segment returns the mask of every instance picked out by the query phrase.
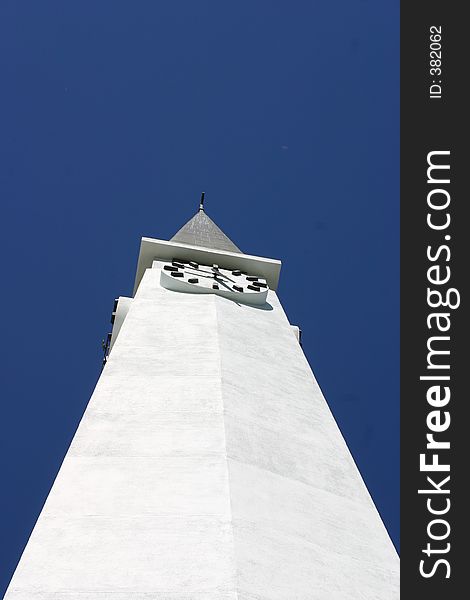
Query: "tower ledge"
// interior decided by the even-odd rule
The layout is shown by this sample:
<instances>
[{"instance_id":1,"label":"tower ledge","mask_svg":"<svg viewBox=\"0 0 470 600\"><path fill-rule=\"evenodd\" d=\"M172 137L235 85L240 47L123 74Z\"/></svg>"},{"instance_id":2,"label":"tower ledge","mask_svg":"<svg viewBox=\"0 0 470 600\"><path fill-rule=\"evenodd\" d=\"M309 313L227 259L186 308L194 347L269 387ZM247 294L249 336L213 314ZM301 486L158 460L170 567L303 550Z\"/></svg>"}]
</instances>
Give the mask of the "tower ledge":
<instances>
[{"instance_id":1,"label":"tower ledge","mask_svg":"<svg viewBox=\"0 0 470 600\"><path fill-rule=\"evenodd\" d=\"M265 278L270 288L276 290L278 284L281 266L281 261L279 260L232 252L168 241L151 238L142 237L133 294L135 294L146 269L151 268L154 260L170 260L174 259L191 260L205 264L215 263L224 268L238 269L256 273Z\"/></svg>"}]
</instances>

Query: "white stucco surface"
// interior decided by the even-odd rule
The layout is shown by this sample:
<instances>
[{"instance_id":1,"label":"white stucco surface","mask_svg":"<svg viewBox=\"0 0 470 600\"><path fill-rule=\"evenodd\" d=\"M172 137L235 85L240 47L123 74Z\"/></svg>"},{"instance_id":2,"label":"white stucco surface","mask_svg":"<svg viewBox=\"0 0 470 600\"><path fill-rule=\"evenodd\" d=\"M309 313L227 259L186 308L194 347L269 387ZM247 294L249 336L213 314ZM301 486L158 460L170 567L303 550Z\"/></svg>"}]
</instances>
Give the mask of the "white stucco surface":
<instances>
[{"instance_id":1,"label":"white stucco surface","mask_svg":"<svg viewBox=\"0 0 470 600\"><path fill-rule=\"evenodd\" d=\"M147 271L122 323L106 365L5 596L7 600L391 600L398 599L398 557L310 369L294 333L274 292L270 292L266 309L241 305L215 295L181 294L159 287L159 262Z\"/></svg>"},{"instance_id":2,"label":"white stucco surface","mask_svg":"<svg viewBox=\"0 0 470 600\"><path fill-rule=\"evenodd\" d=\"M119 297L117 300L117 304L111 338L110 343L110 349L111 351L119 333L122 325L126 317L132 302L132 298L124 297Z\"/></svg>"}]
</instances>

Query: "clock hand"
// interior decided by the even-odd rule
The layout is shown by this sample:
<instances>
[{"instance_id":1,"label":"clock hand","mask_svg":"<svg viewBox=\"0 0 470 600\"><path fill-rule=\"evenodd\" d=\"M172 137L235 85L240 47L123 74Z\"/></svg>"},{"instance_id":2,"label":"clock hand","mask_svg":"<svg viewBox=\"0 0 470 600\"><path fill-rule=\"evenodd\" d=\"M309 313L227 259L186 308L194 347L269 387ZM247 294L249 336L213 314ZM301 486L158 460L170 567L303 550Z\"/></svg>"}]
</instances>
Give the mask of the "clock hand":
<instances>
[{"instance_id":1,"label":"clock hand","mask_svg":"<svg viewBox=\"0 0 470 600\"><path fill-rule=\"evenodd\" d=\"M212 267L212 271L207 271L203 269L193 267L189 265L184 265L184 270L187 274L192 275L197 275L204 278L212 278L226 287L230 291L234 290L221 280L224 279L234 284L238 282L227 275L221 272L218 267ZM258 287L266 287L266 284L260 283Z\"/></svg>"},{"instance_id":2,"label":"clock hand","mask_svg":"<svg viewBox=\"0 0 470 600\"><path fill-rule=\"evenodd\" d=\"M218 270L211 272L202 270L198 270L187 268L184 270L188 271L190 270L193 272L190 274L197 274L202 276L203 277L214 277L212 278L219 277L224 278L228 280L233 283L237 283L235 281L226 275L222 273ZM207 275L202 275L200 274L204 273Z\"/></svg>"},{"instance_id":3,"label":"clock hand","mask_svg":"<svg viewBox=\"0 0 470 600\"><path fill-rule=\"evenodd\" d=\"M202 272L198 272L194 273L190 273L190 275L196 275L200 276L204 278L207 278L214 279L214 275L205 275L200 273Z\"/></svg>"},{"instance_id":4,"label":"clock hand","mask_svg":"<svg viewBox=\"0 0 470 600\"><path fill-rule=\"evenodd\" d=\"M233 292L234 290L223 281L220 279L223 277L229 279L231 279L219 272L214 272L209 275L207 271L203 271L202 273L198 270L194 270L198 275L204 278L208 278L213 279L216 283L220 284L230 291ZM186 271L190 269L185 269ZM206 274L201 274L204 273Z\"/></svg>"},{"instance_id":5,"label":"clock hand","mask_svg":"<svg viewBox=\"0 0 470 600\"><path fill-rule=\"evenodd\" d=\"M223 277L228 280L232 282L232 283L236 283L235 281L226 275L225 275L221 273L218 270L214 273L218 276Z\"/></svg>"},{"instance_id":6,"label":"clock hand","mask_svg":"<svg viewBox=\"0 0 470 600\"><path fill-rule=\"evenodd\" d=\"M184 267L186 271L190 271L195 274L198 273L196 274L204 273L210 275L216 274L227 279L233 283L237 283L235 281L226 275L220 272L218 266L214 266L211 271L207 271L203 269L199 268L193 267L189 264L188 266L184 265Z\"/></svg>"},{"instance_id":7,"label":"clock hand","mask_svg":"<svg viewBox=\"0 0 470 600\"><path fill-rule=\"evenodd\" d=\"M216 279L217 282L221 284L225 287L230 291L231 291L232 293L233 289L229 287L226 283L218 279Z\"/></svg>"},{"instance_id":8,"label":"clock hand","mask_svg":"<svg viewBox=\"0 0 470 600\"><path fill-rule=\"evenodd\" d=\"M189 267L187 267L186 266L185 271L189 271L190 269L193 273L191 274L195 274L206 273L207 275L211 275L213 274L209 271L205 271L200 269L196 269Z\"/></svg>"}]
</instances>

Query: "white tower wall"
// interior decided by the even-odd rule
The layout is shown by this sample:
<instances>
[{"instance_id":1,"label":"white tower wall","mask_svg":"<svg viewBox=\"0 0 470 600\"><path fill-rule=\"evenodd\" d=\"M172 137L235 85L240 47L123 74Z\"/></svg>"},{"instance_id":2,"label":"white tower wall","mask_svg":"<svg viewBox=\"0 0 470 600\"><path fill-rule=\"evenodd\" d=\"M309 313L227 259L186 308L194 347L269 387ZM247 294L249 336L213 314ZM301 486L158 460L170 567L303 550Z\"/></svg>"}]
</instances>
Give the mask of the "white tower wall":
<instances>
[{"instance_id":1,"label":"white tower wall","mask_svg":"<svg viewBox=\"0 0 470 600\"><path fill-rule=\"evenodd\" d=\"M114 344L113 349L6 594L6 600L390 600L398 598L398 558L274 291L269 291L267 310L239 304L214 295L180 294L160 287L158 261L151 269L147 269Z\"/></svg>"}]
</instances>

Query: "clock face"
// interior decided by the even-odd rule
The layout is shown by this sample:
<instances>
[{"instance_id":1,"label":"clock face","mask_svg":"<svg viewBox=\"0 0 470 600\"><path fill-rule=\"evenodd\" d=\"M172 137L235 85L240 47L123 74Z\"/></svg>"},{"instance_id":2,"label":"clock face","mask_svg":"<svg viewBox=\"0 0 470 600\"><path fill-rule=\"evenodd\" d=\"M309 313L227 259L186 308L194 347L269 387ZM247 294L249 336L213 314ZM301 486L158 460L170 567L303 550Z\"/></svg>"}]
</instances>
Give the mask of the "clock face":
<instances>
[{"instance_id":1,"label":"clock face","mask_svg":"<svg viewBox=\"0 0 470 600\"><path fill-rule=\"evenodd\" d=\"M217 265L204 265L191 261L183 261L176 259L164 264L161 271L161 283L164 288L176 291L194 293L212 293L240 302L257 305L266 304L267 293L269 288L264 278L244 272L239 269L231 269L221 268Z\"/></svg>"}]
</instances>

